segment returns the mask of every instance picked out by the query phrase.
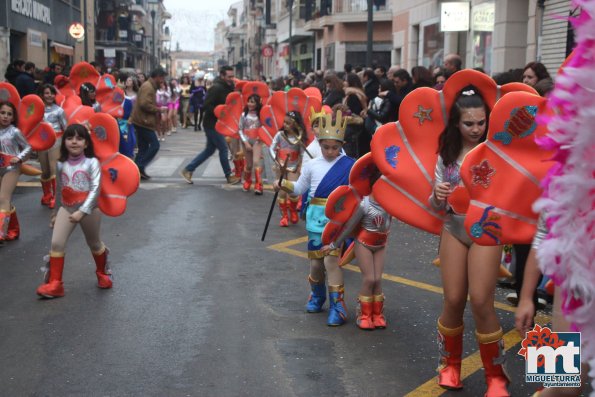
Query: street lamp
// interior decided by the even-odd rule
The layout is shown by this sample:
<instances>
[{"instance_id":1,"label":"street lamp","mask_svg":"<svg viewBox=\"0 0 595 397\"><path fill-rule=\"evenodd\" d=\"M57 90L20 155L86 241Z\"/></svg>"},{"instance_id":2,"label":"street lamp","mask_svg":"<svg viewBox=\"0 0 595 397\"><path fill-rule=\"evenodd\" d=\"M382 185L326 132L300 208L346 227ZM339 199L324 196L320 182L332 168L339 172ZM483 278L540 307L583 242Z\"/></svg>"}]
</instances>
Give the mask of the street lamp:
<instances>
[{"instance_id":1,"label":"street lamp","mask_svg":"<svg viewBox=\"0 0 595 397\"><path fill-rule=\"evenodd\" d=\"M292 64L292 29L293 9L293 0L287 0L287 4L289 8L289 71L291 74Z\"/></svg>"}]
</instances>

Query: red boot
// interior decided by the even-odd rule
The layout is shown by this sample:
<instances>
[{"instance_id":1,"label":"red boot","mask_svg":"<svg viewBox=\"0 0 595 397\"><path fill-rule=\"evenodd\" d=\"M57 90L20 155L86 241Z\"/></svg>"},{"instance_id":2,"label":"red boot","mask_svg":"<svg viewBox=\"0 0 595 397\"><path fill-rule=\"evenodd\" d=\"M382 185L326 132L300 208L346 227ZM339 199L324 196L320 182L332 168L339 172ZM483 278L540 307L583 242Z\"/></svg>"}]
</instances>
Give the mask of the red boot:
<instances>
[{"instance_id":1,"label":"red boot","mask_svg":"<svg viewBox=\"0 0 595 397\"><path fill-rule=\"evenodd\" d=\"M289 206L290 220L292 224L295 224L299 222L299 214L297 208L298 204L300 200L300 196L296 198L292 197L289 200Z\"/></svg>"},{"instance_id":2,"label":"red boot","mask_svg":"<svg viewBox=\"0 0 595 397\"><path fill-rule=\"evenodd\" d=\"M255 195L262 195L263 193L262 172L262 168L258 167L255 167L254 171L255 179L255 184L254 191Z\"/></svg>"},{"instance_id":3,"label":"red boot","mask_svg":"<svg viewBox=\"0 0 595 397\"><path fill-rule=\"evenodd\" d=\"M49 203L48 206L51 210L55 208L56 198L56 178L57 177L53 176L50 179L50 186L51 198Z\"/></svg>"},{"instance_id":4,"label":"red boot","mask_svg":"<svg viewBox=\"0 0 595 397\"><path fill-rule=\"evenodd\" d=\"M251 172L247 171L244 171L244 176L243 191L247 192L250 191L251 185L252 185L252 181Z\"/></svg>"},{"instance_id":5,"label":"red boot","mask_svg":"<svg viewBox=\"0 0 595 397\"><path fill-rule=\"evenodd\" d=\"M454 328L448 328L442 325L438 319L438 341L440 352L440 365L438 369L438 384L443 388L453 390L460 389L464 386L461 381L462 338L463 336L464 325Z\"/></svg>"},{"instance_id":6,"label":"red boot","mask_svg":"<svg viewBox=\"0 0 595 397\"><path fill-rule=\"evenodd\" d=\"M289 205L285 199L278 199L278 203L282 216L282 217L279 224L281 227L286 227L289 225L288 216L288 211Z\"/></svg>"},{"instance_id":7,"label":"red boot","mask_svg":"<svg viewBox=\"0 0 595 397\"><path fill-rule=\"evenodd\" d=\"M386 321L385 317L383 313L384 299L384 294L373 295L373 302L372 321L376 329L377 328L386 328Z\"/></svg>"},{"instance_id":8,"label":"red boot","mask_svg":"<svg viewBox=\"0 0 595 397\"><path fill-rule=\"evenodd\" d=\"M64 289L62 279L64 264L64 253L57 253L51 252L49 259L49 270L46 276L47 282L39 286L36 291L38 295L47 298L55 298L64 296Z\"/></svg>"},{"instance_id":9,"label":"red boot","mask_svg":"<svg viewBox=\"0 0 595 397\"><path fill-rule=\"evenodd\" d=\"M98 282L98 287L104 289L108 289L112 287L111 273L107 264L107 259L109 251L104 245L103 249L98 252L92 252L96 265L96 274Z\"/></svg>"},{"instance_id":10,"label":"red boot","mask_svg":"<svg viewBox=\"0 0 595 397\"><path fill-rule=\"evenodd\" d=\"M49 206L52 198L52 192L51 181L54 180L55 182L55 177L51 177L47 179L41 179L41 183L43 194L41 200L41 204L47 206Z\"/></svg>"},{"instance_id":11,"label":"red boot","mask_svg":"<svg viewBox=\"0 0 595 397\"><path fill-rule=\"evenodd\" d=\"M7 240L7 235L10 219L10 212L8 211L0 210L0 242L3 241Z\"/></svg>"},{"instance_id":12,"label":"red boot","mask_svg":"<svg viewBox=\"0 0 595 397\"><path fill-rule=\"evenodd\" d=\"M492 334L481 334L476 331L476 337L478 341L482 362L484 366L487 389L484 397L509 397L508 385L511 381L505 371L504 365L505 359L504 355L503 334L502 328Z\"/></svg>"},{"instance_id":13,"label":"red boot","mask_svg":"<svg viewBox=\"0 0 595 397\"><path fill-rule=\"evenodd\" d=\"M7 241L18 239L20 234L20 229L18 220L16 212L16 209L13 205L12 208L10 212L10 218L6 235L6 240L9 240Z\"/></svg>"},{"instance_id":14,"label":"red boot","mask_svg":"<svg viewBox=\"0 0 595 397\"><path fill-rule=\"evenodd\" d=\"M233 172L235 176L241 179L242 173L242 171L240 163L241 160L233 160L234 167Z\"/></svg>"},{"instance_id":15,"label":"red boot","mask_svg":"<svg viewBox=\"0 0 595 397\"><path fill-rule=\"evenodd\" d=\"M359 304L359 312L357 317L356 322L359 328L365 330L373 330L375 327L372 320L374 298L371 296L364 296L360 295L358 298Z\"/></svg>"}]
</instances>

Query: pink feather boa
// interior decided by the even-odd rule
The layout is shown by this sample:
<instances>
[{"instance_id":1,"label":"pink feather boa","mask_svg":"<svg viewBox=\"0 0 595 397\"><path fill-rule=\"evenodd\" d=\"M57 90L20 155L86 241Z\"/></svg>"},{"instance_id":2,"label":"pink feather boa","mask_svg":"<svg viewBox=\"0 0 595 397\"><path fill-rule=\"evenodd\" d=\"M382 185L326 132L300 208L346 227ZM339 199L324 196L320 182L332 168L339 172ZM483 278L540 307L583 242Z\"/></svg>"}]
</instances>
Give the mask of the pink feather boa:
<instances>
[{"instance_id":1,"label":"pink feather boa","mask_svg":"<svg viewBox=\"0 0 595 397\"><path fill-rule=\"evenodd\" d=\"M543 147L557 150L555 158L557 162L544 181L544 194L534 205L535 211L546 211L549 233L538 249L538 258L542 271L553 278L563 297L562 308L567 319L572 323L574 328L582 332L582 347L583 361L591 363L590 377L595 379L595 0L573 0L574 5L582 7L582 14L573 20L576 33L577 45L573 57L557 77L555 87L549 99L551 108L560 110L546 120L550 133L539 142Z\"/></svg>"}]
</instances>

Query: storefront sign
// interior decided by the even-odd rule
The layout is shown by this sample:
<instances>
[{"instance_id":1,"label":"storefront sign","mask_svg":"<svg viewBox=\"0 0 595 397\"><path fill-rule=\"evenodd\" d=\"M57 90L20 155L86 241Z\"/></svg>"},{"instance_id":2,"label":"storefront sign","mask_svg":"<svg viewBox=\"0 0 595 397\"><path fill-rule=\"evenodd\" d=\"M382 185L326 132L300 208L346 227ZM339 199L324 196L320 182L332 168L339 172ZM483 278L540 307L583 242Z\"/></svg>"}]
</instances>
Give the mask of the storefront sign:
<instances>
[{"instance_id":1,"label":"storefront sign","mask_svg":"<svg viewBox=\"0 0 595 397\"><path fill-rule=\"evenodd\" d=\"M469 8L470 2L446 2L441 4L440 19L440 29L442 32L455 31L469 31L469 23L470 15Z\"/></svg>"},{"instance_id":2,"label":"storefront sign","mask_svg":"<svg viewBox=\"0 0 595 397\"><path fill-rule=\"evenodd\" d=\"M106 58L115 58L116 56L116 49L114 48L105 48L103 51L105 59Z\"/></svg>"},{"instance_id":3,"label":"storefront sign","mask_svg":"<svg viewBox=\"0 0 595 397\"><path fill-rule=\"evenodd\" d=\"M472 12L472 30L477 32L478 31L484 31L491 32L494 30L495 12L495 3L484 3L473 7Z\"/></svg>"},{"instance_id":4,"label":"storefront sign","mask_svg":"<svg viewBox=\"0 0 595 397\"><path fill-rule=\"evenodd\" d=\"M50 8L33 0L11 0L11 8L13 12L17 13L32 19L51 25L51 19Z\"/></svg>"},{"instance_id":5,"label":"storefront sign","mask_svg":"<svg viewBox=\"0 0 595 397\"><path fill-rule=\"evenodd\" d=\"M34 30L29 29L28 31L29 39L29 44L32 46L39 47L43 47L43 38L42 33Z\"/></svg>"},{"instance_id":6,"label":"storefront sign","mask_svg":"<svg viewBox=\"0 0 595 397\"><path fill-rule=\"evenodd\" d=\"M84 38L85 31L83 25L77 22L70 24L69 30L69 34L75 39L78 40Z\"/></svg>"}]
</instances>

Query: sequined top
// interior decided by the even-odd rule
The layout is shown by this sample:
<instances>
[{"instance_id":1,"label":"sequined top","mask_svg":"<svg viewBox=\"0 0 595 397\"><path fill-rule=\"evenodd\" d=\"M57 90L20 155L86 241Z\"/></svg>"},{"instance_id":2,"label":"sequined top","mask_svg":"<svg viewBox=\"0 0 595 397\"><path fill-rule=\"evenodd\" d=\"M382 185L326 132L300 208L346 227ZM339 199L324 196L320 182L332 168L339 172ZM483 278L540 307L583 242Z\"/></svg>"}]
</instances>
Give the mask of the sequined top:
<instances>
[{"instance_id":1,"label":"sequined top","mask_svg":"<svg viewBox=\"0 0 595 397\"><path fill-rule=\"evenodd\" d=\"M98 113L102 111L102 109L100 103L96 101L96 102L93 103L92 107L96 114L97 113Z\"/></svg>"},{"instance_id":2,"label":"sequined top","mask_svg":"<svg viewBox=\"0 0 595 397\"><path fill-rule=\"evenodd\" d=\"M97 206L100 192L101 172L100 162L95 158L88 158L83 156L79 159L69 160L57 163L58 187L57 191L60 192L59 199L59 203L74 210L79 210L89 215ZM66 205L65 199L67 192L70 197L81 198L80 200L75 200L74 204Z\"/></svg>"},{"instance_id":3,"label":"sequined top","mask_svg":"<svg viewBox=\"0 0 595 397\"><path fill-rule=\"evenodd\" d=\"M540 244L544 240L548 233L548 231L546 223L546 216L544 212L542 212L539 217L538 223L537 226L537 230L532 243L532 248L537 249L538 249Z\"/></svg>"},{"instance_id":4,"label":"sequined top","mask_svg":"<svg viewBox=\"0 0 595 397\"><path fill-rule=\"evenodd\" d=\"M22 161L26 160L32 151L31 147L19 129L12 125L10 125L4 129L0 129L0 152L10 156L15 156ZM10 165L7 167L2 167L7 171L18 170L19 164L14 165Z\"/></svg>"},{"instance_id":5,"label":"sequined top","mask_svg":"<svg viewBox=\"0 0 595 397\"><path fill-rule=\"evenodd\" d=\"M61 107L54 103L55 104L47 105L45 106L44 121L50 124L56 133L60 133L64 131L67 127L67 123L64 110Z\"/></svg>"},{"instance_id":6,"label":"sequined top","mask_svg":"<svg viewBox=\"0 0 595 397\"><path fill-rule=\"evenodd\" d=\"M390 230L392 218L378 202L368 196L366 196L360 203L354 214L346 224L342 232L333 244L334 247L339 247L355 228L358 223L360 224L362 228L368 231L378 233L388 233Z\"/></svg>"},{"instance_id":7,"label":"sequined top","mask_svg":"<svg viewBox=\"0 0 595 397\"><path fill-rule=\"evenodd\" d=\"M258 130L261 126L260 120L255 111L250 111L246 114L242 114L240 118L239 125L239 130L238 132L243 142L248 142L252 143L258 139Z\"/></svg>"},{"instance_id":8,"label":"sequined top","mask_svg":"<svg viewBox=\"0 0 595 397\"><path fill-rule=\"evenodd\" d=\"M269 149L272 157L278 161L282 165L284 164L287 157L289 154L289 159L287 163L287 169L292 171L297 170L302 152L302 146L299 142L294 144L290 143L287 139L285 134L283 131L279 131L274 137Z\"/></svg>"},{"instance_id":9,"label":"sequined top","mask_svg":"<svg viewBox=\"0 0 595 397\"><path fill-rule=\"evenodd\" d=\"M465 215L459 215L455 214L446 201L442 202L437 202L434 197L433 191L429 199L430 204L437 211L446 210L446 218L444 224L444 229L450 233L465 245L470 246L472 242L471 238L468 235L464 226ZM451 191L458 186L463 184L460 176L460 168L462 161L457 161L449 166L445 166L440 155L435 167L434 186L444 182L449 182Z\"/></svg>"}]
</instances>

